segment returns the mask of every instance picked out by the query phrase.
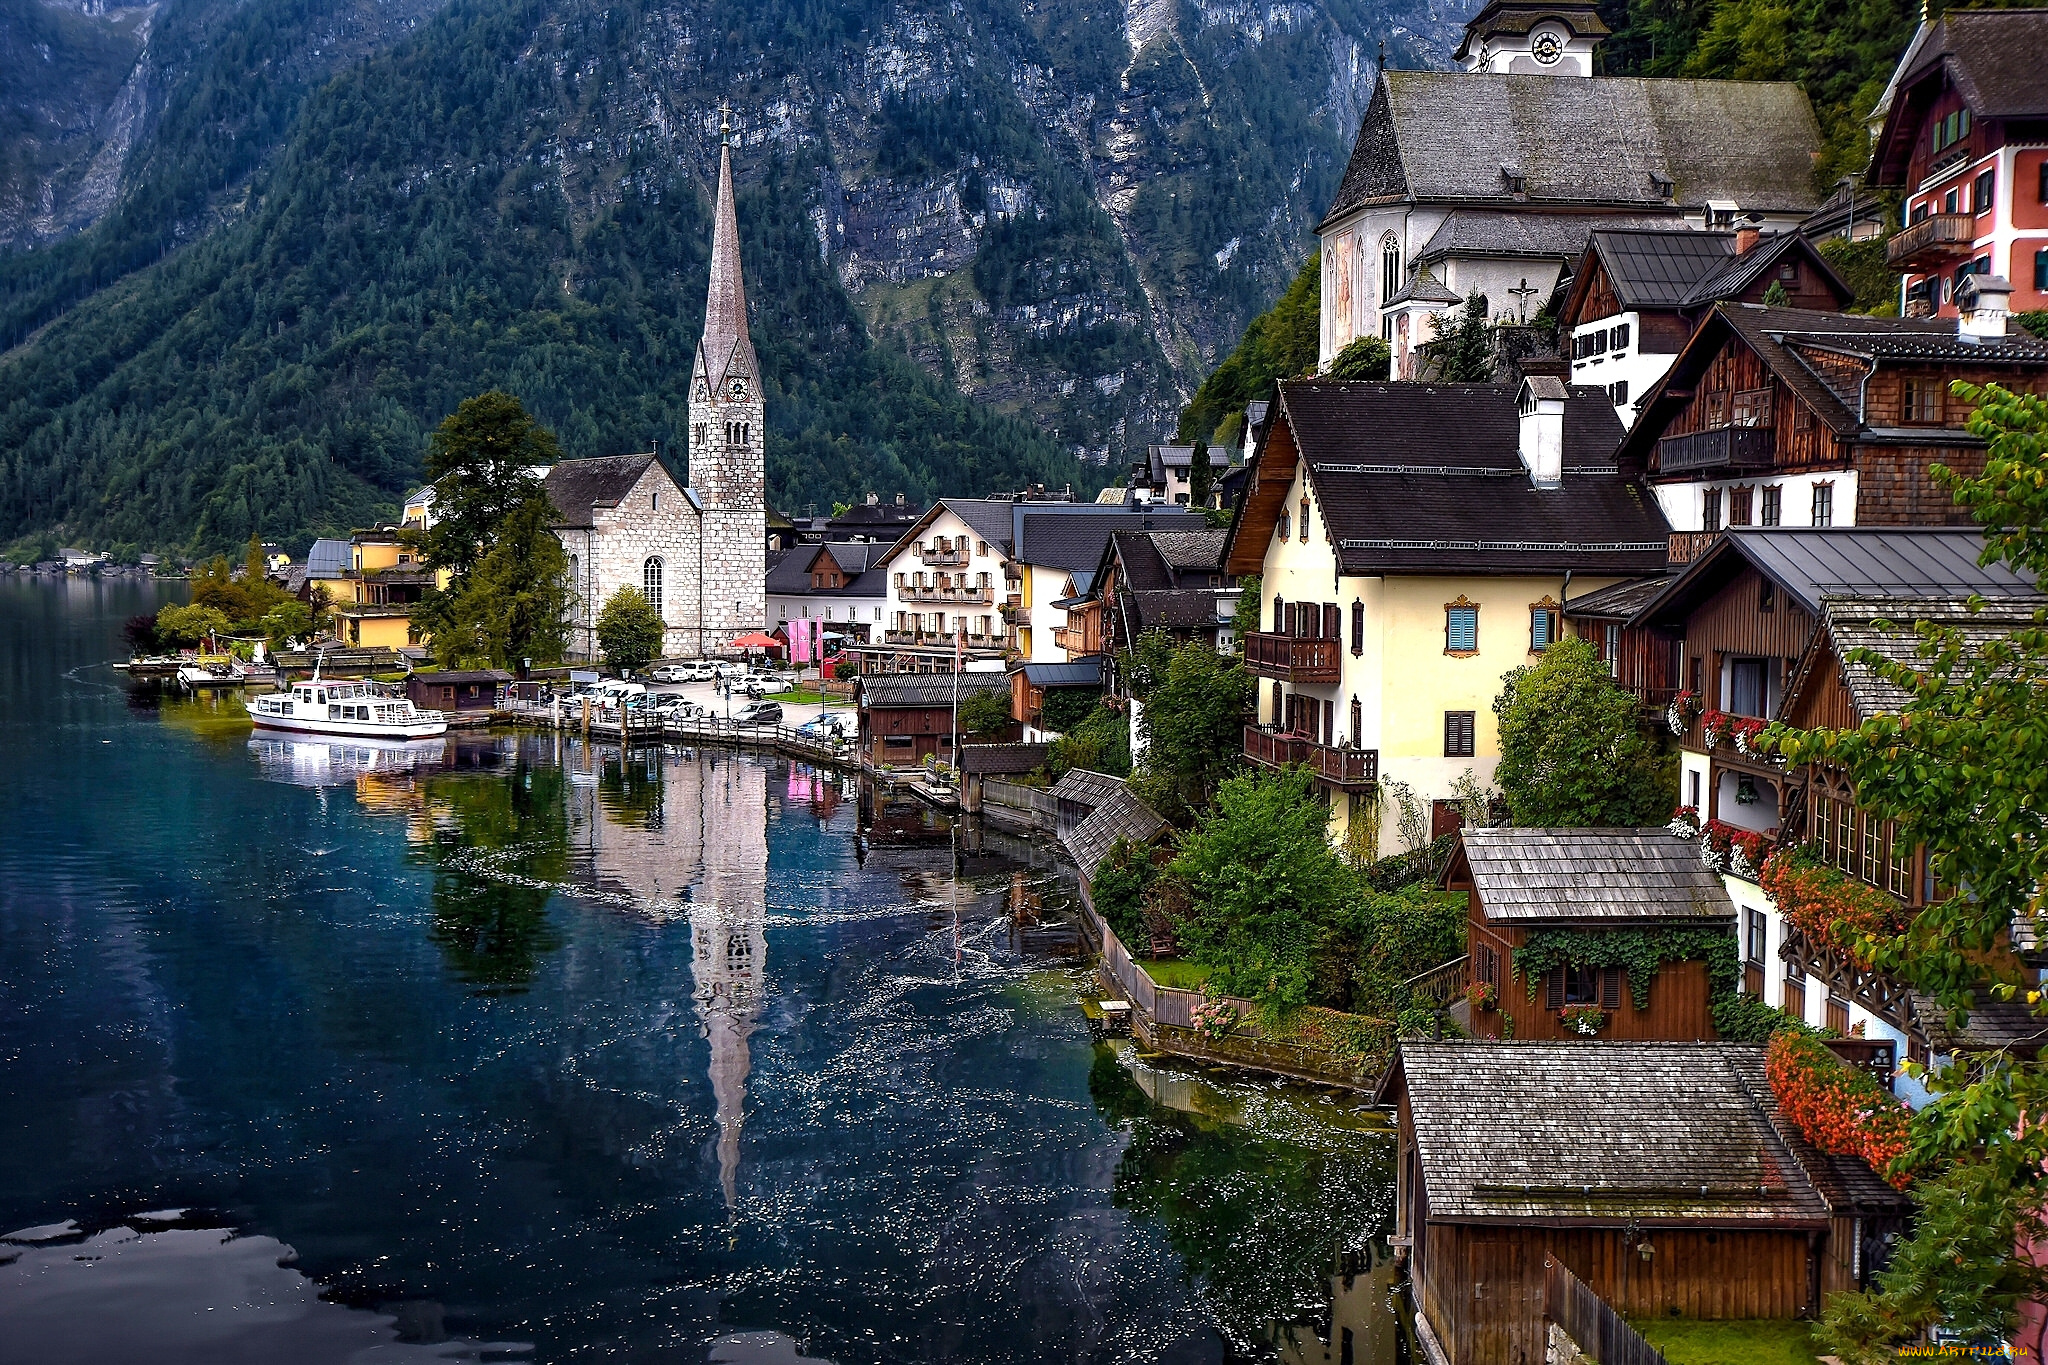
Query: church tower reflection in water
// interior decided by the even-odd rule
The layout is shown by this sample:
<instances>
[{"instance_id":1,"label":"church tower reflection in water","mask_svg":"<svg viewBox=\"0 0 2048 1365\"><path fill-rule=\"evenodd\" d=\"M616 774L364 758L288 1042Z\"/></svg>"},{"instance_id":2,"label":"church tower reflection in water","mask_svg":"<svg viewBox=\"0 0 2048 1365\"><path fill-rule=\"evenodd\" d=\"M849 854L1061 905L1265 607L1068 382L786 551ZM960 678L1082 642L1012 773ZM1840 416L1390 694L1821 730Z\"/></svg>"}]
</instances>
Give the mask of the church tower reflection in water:
<instances>
[{"instance_id":1,"label":"church tower reflection in water","mask_svg":"<svg viewBox=\"0 0 2048 1365\"><path fill-rule=\"evenodd\" d=\"M571 840L589 859L589 878L600 893L658 921L687 920L691 934L692 1002L708 1046L716 1131L714 1141L721 1191L729 1213L737 1209L737 1177L751 1063L750 1042L762 1008L766 958L767 802L769 770L765 764L739 757L649 749L628 754L587 748L562 756L571 773Z\"/></svg>"}]
</instances>

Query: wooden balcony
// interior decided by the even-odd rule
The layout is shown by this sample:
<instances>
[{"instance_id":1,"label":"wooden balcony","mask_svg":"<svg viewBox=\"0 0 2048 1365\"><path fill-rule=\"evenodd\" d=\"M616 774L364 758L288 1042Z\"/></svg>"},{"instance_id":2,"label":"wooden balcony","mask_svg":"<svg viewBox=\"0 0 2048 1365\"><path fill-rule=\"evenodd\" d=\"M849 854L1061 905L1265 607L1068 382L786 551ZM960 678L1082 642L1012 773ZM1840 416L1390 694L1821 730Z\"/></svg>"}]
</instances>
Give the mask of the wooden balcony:
<instances>
[{"instance_id":1,"label":"wooden balcony","mask_svg":"<svg viewBox=\"0 0 2048 1365\"><path fill-rule=\"evenodd\" d=\"M921 562L930 567L964 567L969 561L969 553L965 548L943 551L934 549L920 550L919 555Z\"/></svg>"},{"instance_id":2,"label":"wooden balcony","mask_svg":"<svg viewBox=\"0 0 2048 1365\"><path fill-rule=\"evenodd\" d=\"M1658 472L1662 474L1709 471L1765 470L1771 467L1775 459L1774 431L1768 426L1740 427L1732 426L1662 438L1658 443Z\"/></svg>"},{"instance_id":3,"label":"wooden balcony","mask_svg":"<svg viewBox=\"0 0 2048 1365\"><path fill-rule=\"evenodd\" d=\"M907 602L955 604L988 606L993 603L993 589L985 587L959 587L945 588L907 585L900 590L901 599Z\"/></svg>"},{"instance_id":4,"label":"wooden balcony","mask_svg":"<svg viewBox=\"0 0 2048 1365\"><path fill-rule=\"evenodd\" d=\"M1270 768L1305 766L1324 782L1346 789L1371 787L1377 784L1377 751L1326 746L1298 733L1268 731L1256 726L1246 726L1244 733L1244 754L1249 761Z\"/></svg>"},{"instance_id":5,"label":"wooden balcony","mask_svg":"<svg viewBox=\"0 0 2048 1365\"><path fill-rule=\"evenodd\" d=\"M1976 237L1976 224L1973 214L1933 214L1895 234L1887 243L1886 254L1887 265L1894 270L1937 268L1958 257L1968 254Z\"/></svg>"},{"instance_id":6,"label":"wooden balcony","mask_svg":"<svg viewBox=\"0 0 2048 1365\"><path fill-rule=\"evenodd\" d=\"M1667 535L1667 565L1676 568L1690 563L1709 550L1720 534L1718 531L1672 532Z\"/></svg>"},{"instance_id":7,"label":"wooden balcony","mask_svg":"<svg viewBox=\"0 0 2048 1365\"><path fill-rule=\"evenodd\" d=\"M1301 684L1337 683L1340 678L1340 640L1305 638L1253 631L1245 636L1245 666L1254 675Z\"/></svg>"}]
</instances>

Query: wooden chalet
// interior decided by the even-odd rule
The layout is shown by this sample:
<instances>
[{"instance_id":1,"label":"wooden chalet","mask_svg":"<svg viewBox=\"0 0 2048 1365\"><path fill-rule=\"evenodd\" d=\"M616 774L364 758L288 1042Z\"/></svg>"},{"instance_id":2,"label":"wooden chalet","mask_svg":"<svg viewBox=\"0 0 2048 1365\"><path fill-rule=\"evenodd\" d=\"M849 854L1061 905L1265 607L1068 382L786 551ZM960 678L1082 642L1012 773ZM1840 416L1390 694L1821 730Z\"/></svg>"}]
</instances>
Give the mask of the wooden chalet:
<instances>
[{"instance_id":1,"label":"wooden chalet","mask_svg":"<svg viewBox=\"0 0 2048 1365\"><path fill-rule=\"evenodd\" d=\"M1019 719L1027 729L1035 732L1046 731L1044 710L1048 694L1074 690L1099 697L1103 684L1103 656L1093 655L1062 663L1023 663L1009 672L1011 714Z\"/></svg>"},{"instance_id":2,"label":"wooden chalet","mask_svg":"<svg viewBox=\"0 0 2048 1365\"><path fill-rule=\"evenodd\" d=\"M1008 698L1010 682L1002 672L974 671L957 674L918 673L866 675L860 681L856 696L859 719L858 744L864 763L876 767L914 767L931 756L950 761L953 753L953 710L956 698L961 702L985 692ZM1012 743L1021 739L1021 728L1014 721L1000 734L976 736L984 742Z\"/></svg>"},{"instance_id":3,"label":"wooden chalet","mask_svg":"<svg viewBox=\"0 0 2048 1365\"><path fill-rule=\"evenodd\" d=\"M1222 567L1228 531L1216 530L1132 530L1112 532L1085 588L1058 604L1066 608L1069 623L1063 641L1069 660L1095 654L1111 655L1130 646L1140 635L1162 630L1177 640L1200 638L1215 642L1229 627L1238 581Z\"/></svg>"},{"instance_id":4,"label":"wooden chalet","mask_svg":"<svg viewBox=\"0 0 2048 1365\"><path fill-rule=\"evenodd\" d=\"M489 710L494 707L499 689L514 680L511 674L501 670L443 670L431 672L415 672L408 677L405 687L406 694L416 707L453 712Z\"/></svg>"},{"instance_id":5,"label":"wooden chalet","mask_svg":"<svg viewBox=\"0 0 2048 1365\"><path fill-rule=\"evenodd\" d=\"M1966 475L1982 468L1984 442L1964 429L1970 409L1949 392L1952 381L1996 382L2016 391L2048 393L2048 344L2003 324L2003 314L1958 320L1881 318L1723 303L1709 313L1641 405L1640 416L1615 453L1622 472L1646 477L1676 535L1673 559L1682 562L1722 527L1801 527L1968 524L1970 517L1928 471L1938 461Z\"/></svg>"},{"instance_id":6,"label":"wooden chalet","mask_svg":"<svg viewBox=\"0 0 2048 1365\"><path fill-rule=\"evenodd\" d=\"M1470 1027L1477 1034L1533 1040L1579 1037L1571 1017L1589 1007L1599 1010L1599 1036L1620 1040L1702 1041L1715 1038L1704 960L1662 963L1649 987L1647 1007L1637 1008L1633 986L1622 967L1572 963L1554 968L1532 986L1516 969L1515 953L1535 930L1560 929L1606 932L1687 927L1734 933L1735 909L1719 877L1701 863L1694 845L1662 829L1477 828L1465 830L1440 879L1446 890L1466 892L1470 907L1468 934L1470 981L1494 987L1495 1009L1474 1008Z\"/></svg>"},{"instance_id":7,"label":"wooden chalet","mask_svg":"<svg viewBox=\"0 0 2048 1365\"><path fill-rule=\"evenodd\" d=\"M1910 1205L1859 1160L1820 1153L1780 1113L1764 1073L1763 1048L1722 1042L1404 1042L1378 1093L1397 1110L1397 1240L1407 1245L1424 1351L1451 1365L1545 1365L1544 1264L1553 1256L1617 1311L1629 1317L1784 1319L1815 1315L1827 1295L1863 1285Z\"/></svg>"}]
</instances>

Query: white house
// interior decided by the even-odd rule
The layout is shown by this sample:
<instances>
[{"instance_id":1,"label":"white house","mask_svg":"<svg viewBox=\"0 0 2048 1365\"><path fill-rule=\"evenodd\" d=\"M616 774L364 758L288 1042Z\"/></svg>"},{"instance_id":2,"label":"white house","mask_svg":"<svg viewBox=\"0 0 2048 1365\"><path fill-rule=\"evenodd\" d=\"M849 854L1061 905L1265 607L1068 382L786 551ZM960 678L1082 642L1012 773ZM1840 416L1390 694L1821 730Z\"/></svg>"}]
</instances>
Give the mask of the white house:
<instances>
[{"instance_id":1,"label":"white house","mask_svg":"<svg viewBox=\"0 0 2048 1365\"><path fill-rule=\"evenodd\" d=\"M790 550L770 553L766 581L769 628L791 620L814 619L824 622L827 635L838 635L848 642L864 642L881 634L888 596L883 573L868 568L888 547L869 541L799 544Z\"/></svg>"}]
</instances>

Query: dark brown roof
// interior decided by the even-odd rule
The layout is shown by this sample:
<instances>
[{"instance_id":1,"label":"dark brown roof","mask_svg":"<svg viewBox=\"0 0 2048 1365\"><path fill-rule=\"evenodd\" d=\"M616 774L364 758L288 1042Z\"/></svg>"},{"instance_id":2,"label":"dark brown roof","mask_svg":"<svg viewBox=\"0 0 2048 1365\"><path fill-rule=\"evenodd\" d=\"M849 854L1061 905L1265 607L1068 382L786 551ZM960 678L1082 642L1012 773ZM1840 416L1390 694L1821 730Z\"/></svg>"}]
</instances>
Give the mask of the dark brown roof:
<instances>
[{"instance_id":1,"label":"dark brown roof","mask_svg":"<svg viewBox=\"0 0 2048 1365\"><path fill-rule=\"evenodd\" d=\"M1216 626L1221 622L1217 610L1219 590L1204 588L1132 591L1126 594L1122 605L1131 628L1137 632L1155 629L1197 629Z\"/></svg>"},{"instance_id":2,"label":"dark brown roof","mask_svg":"<svg viewBox=\"0 0 2048 1365\"><path fill-rule=\"evenodd\" d=\"M1792 83L1602 77L1559 77L1462 72L1384 71L1378 80L1344 178L1324 222L1369 203L1404 200L1501 205L1506 165L1521 173L1532 211L1571 205L1661 212L1703 207L1709 199L1734 201L1746 210L1810 212L1817 204L1810 177L1811 158L1822 142L1808 98ZM1658 185L1659 177L1675 185L1675 197L1667 201Z\"/></svg>"},{"instance_id":3,"label":"dark brown roof","mask_svg":"<svg viewBox=\"0 0 2048 1365\"><path fill-rule=\"evenodd\" d=\"M1563 572L1638 575L1663 570L1669 526L1646 490L1618 475L1611 460L1622 428L1604 389L1570 387L1565 405L1562 487L1538 490L1519 456L1520 426L1514 386L1301 380L1282 383L1278 401L1310 474L1345 575L1436 572L1491 573Z\"/></svg>"},{"instance_id":4,"label":"dark brown roof","mask_svg":"<svg viewBox=\"0 0 2048 1365\"><path fill-rule=\"evenodd\" d=\"M2048 60L2048 9L1956 9L1919 28L1894 74L1883 104L1884 122L1871 162L1869 179L1880 186L1902 186L1922 120L1932 103L1952 83L1978 119L2036 119L2048 117L2048 82L2041 77Z\"/></svg>"},{"instance_id":5,"label":"dark brown roof","mask_svg":"<svg viewBox=\"0 0 2048 1365\"><path fill-rule=\"evenodd\" d=\"M954 673L932 674L873 674L860 678L860 695L863 706L874 709L903 709L951 706L956 694ZM957 695L962 700L982 692L1007 695L1011 687L1005 674L979 670L959 674Z\"/></svg>"},{"instance_id":6,"label":"dark brown roof","mask_svg":"<svg viewBox=\"0 0 2048 1365\"><path fill-rule=\"evenodd\" d=\"M1779 1111L1765 1076L1762 1047L1725 1043L1585 1042L1404 1042L1381 1094L1406 1092L1431 1219L1449 1222L1561 1221L1600 1224L1820 1227L1829 1215L1829 1198L1861 1208L1902 1208L1905 1203L1851 1158L1828 1157L1807 1144Z\"/></svg>"},{"instance_id":7,"label":"dark brown roof","mask_svg":"<svg viewBox=\"0 0 2048 1365\"><path fill-rule=\"evenodd\" d=\"M1580 619L1625 620L1631 617L1668 585L1670 578L1667 574L1636 579L1629 579L1566 600L1564 610L1567 617Z\"/></svg>"},{"instance_id":8,"label":"dark brown roof","mask_svg":"<svg viewBox=\"0 0 2048 1365\"><path fill-rule=\"evenodd\" d=\"M1697 846L1661 828L1476 828L1463 831L1459 848L1488 920L1603 923L1717 919L1733 920L1734 907L1720 875L1702 864Z\"/></svg>"},{"instance_id":9,"label":"dark brown roof","mask_svg":"<svg viewBox=\"0 0 2048 1365\"><path fill-rule=\"evenodd\" d=\"M567 527L588 527L593 525L593 509L617 507L657 459L653 454L636 454L561 461L549 469L543 485L561 517L560 525Z\"/></svg>"},{"instance_id":10,"label":"dark brown roof","mask_svg":"<svg viewBox=\"0 0 2048 1365\"><path fill-rule=\"evenodd\" d=\"M969 774L1019 774L1032 772L1043 766L1050 751L1050 744L1007 743L1003 744L970 744L961 746L960 757L962 772Z\"/></svg>"}]
</instances>

